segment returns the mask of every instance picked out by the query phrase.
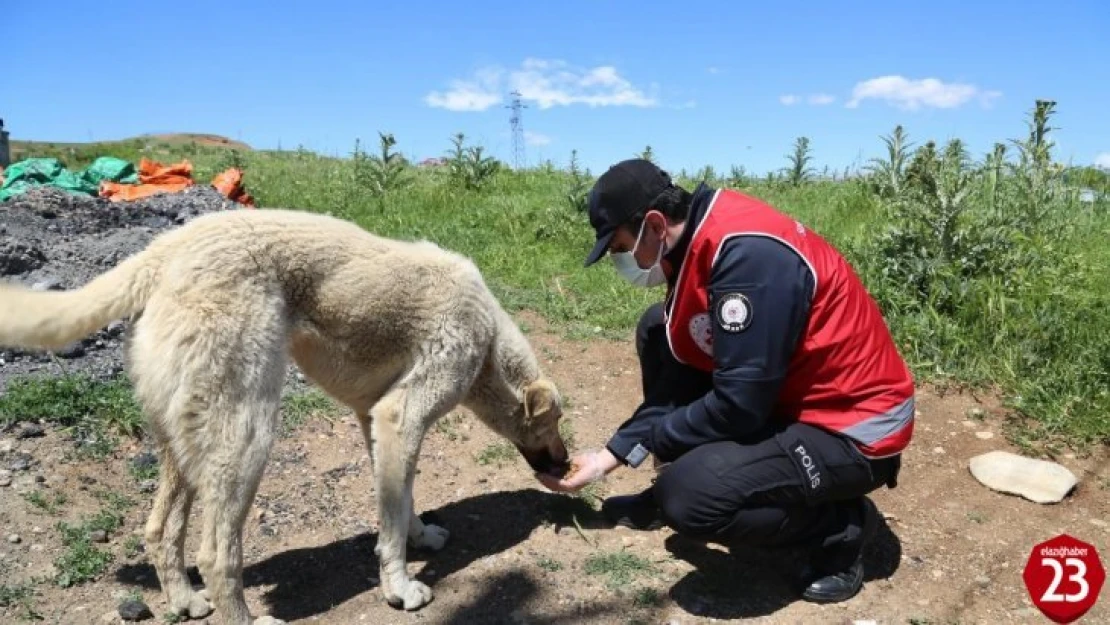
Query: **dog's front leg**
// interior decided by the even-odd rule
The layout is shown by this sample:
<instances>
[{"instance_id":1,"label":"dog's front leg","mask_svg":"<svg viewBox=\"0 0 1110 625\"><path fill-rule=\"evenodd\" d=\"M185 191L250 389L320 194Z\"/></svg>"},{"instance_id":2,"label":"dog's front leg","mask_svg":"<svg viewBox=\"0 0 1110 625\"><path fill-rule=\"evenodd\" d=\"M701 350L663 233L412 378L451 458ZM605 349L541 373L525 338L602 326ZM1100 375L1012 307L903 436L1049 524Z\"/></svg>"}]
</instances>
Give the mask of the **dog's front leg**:
<instances>
[{"instance_id":1,"label":"dog's front leg","mask_svg":"<svg viewBox=\"0 0 1110 625\"><path fill-rule=\"evenodd\" d=\"M411 489L409 495L409 509L410 521L408 535L408 546L415 549L424 549L432 551L439 551L445 546L450 536L450 532L444 527L430 523L425 524L416 512Z\"/></svg>"},{"instance_id":2,"label":"dog's front leg","mask_svg":"<svg viewBox=\"0 0 1110 625\"><path fill-rule=\"evenodd\" d=\"M407 571L407 541L414 515L412 509L412 492L415 475L415 467L419 452L419 441L414 445L402 435L401 424L403 413L404 390L388 394L374 409L371 425L373 432L373 456L380 523L380 529L375 552L379 559L382 592L389 605L415 611L430 602L434 596L431 589L424 584L410 577Z\"/></svg>"}]
</instances>

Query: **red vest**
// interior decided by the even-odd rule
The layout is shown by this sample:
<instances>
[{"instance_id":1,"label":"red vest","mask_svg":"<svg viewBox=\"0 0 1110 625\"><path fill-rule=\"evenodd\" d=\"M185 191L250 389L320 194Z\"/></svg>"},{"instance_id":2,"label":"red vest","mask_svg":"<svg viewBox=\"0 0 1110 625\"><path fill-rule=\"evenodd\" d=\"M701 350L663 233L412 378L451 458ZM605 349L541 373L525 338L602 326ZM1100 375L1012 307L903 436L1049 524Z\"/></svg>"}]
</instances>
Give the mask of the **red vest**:
<instances>
[{"instance_id":1,"label":"red vest","mask_svg":"<svg viewBox=\"0 0 1110 625\"><path fill-rule=\"evenodd\" d=\"M876 458L898 454L908 445L914 426L914 386L912 375L899 353L878 307L846 260L827 242L799 222L756 199L731 190L717 190L692 237L673 290L669 292L666 313L668 343L677 360L710 373L714 368L712 349L713 316L708 309L708 283L713 266L725 241L737 236L761 236L778 240L793 249L808 265L816 281L809 317L793 356L775 408L775 417L799 421L850 437L865 456ZM759 332L759 319L753 318L747 332Z\"/></svg>"}]
</instances>

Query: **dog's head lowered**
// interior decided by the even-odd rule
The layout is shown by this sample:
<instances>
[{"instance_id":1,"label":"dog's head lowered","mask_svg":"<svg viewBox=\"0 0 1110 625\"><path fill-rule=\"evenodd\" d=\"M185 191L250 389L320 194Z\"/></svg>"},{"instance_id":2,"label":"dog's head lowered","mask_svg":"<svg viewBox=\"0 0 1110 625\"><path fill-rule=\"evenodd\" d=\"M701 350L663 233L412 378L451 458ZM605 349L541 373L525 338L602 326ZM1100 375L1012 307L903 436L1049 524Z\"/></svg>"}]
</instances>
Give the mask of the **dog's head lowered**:
<instances>
[{"instance_id":1,"label":"dog's head lowered","mask_svg":"<svg viewBox=\"0 0 1110 625\"><path fill-rule=\"evenodd\" d=\"M561 397L555 384L546 378L540 378L524 387L518 417L518 437L513 442L526 461L535 472L561 474L569 468L569 459L567 450L559 430L559 421L563 414Z\"/></svg>"},{"instance_id":2,"label":"dog's head lowered","mask_svg":"<svg viewBox=\"0 0 1110 625\"><path fill-rule=\"evenodd\" d=\"M478 418L494 431L513 444L534 471L559 475L569 469L568 453L559 431L559 421L563 414L561 397L555 385L549 380L541 376L517 389L498 383L479 383L472 391L467 403Z\"/></svg>"}]
</instances>

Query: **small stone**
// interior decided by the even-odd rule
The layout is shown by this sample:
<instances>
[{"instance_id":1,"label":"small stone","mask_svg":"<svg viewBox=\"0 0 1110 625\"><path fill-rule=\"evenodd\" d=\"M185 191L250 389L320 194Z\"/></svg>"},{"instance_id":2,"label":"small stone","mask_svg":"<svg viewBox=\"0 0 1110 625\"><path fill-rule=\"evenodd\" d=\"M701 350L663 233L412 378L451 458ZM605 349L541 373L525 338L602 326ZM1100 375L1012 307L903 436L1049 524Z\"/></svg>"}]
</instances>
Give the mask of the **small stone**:
<instances>
[{"instance_id":1,"label":"small stone","mask_svg":"<svg viewBox=\"0 0 1110 625\"><path fill-rule=\"evenodd\" d=\"M159 464L157 456L149 452L142 452L134 457L131 461L132 466L136 469L146 469L155 467Z\"/></svg>"},{"instance_id":2,"label":"small stone","mask_svg":"<svg viewBox=\"0 0 1110 625\"><path fill-rule=\"evenodd\" d=\"M988 576L982 575L975 578L976 584L983 588L985 588L990 584L991 580Z\"/></svg>"},{"instance_id":3,"label":"small stone","mask_svg":"<svg viewBox=\"0 0 1110 625\"><path fill-rule=\"evenodd\" d=\"M946 452L943 447L938 447L933 448L933 453L938 455L942 455L946 453Z\"/></svg>"},{"instance_id":4,"label":"small stone","mask_svg":"<svg viewBox=\"0 0 1110 625\"><path fill-rule=\"evenodd\" d=\"M6 454L12 452L14 448L14 441L9 439L0 440L0 454Z\"/></svg>"},{"instance_id":5,"label":"small stone","mask_svg":"<svg viewBox=\"0 0 1110 625\"><path fill-rule=\"evenodd\" d=\"M43 534L45 531L42 527L38 526L33 526L31 532L32 530L32 533L37 535L39 534Z\"/></svg>"},{"instance_id":6,"label":"small stone","mask_svg":"<svg viewBox=\"0 0 1110 625\"><path fill-rule=\"evenodd\" d=\"M92 542L99 543L107 543L107 533L103 530L94 530L89 533L89 538Z\"/></svg>"},{"instance_id":7,"label":"small stone","mask_svg":"<svg viewBox=\"0 0 1110 625\"><path fill-rule=\"evenodd\" d=\"M942 570L936 569L931 572L932 577L936 580L940 580L944 577L944 573Z\"/></svg>"},{"instance_id":8,"label":"small stone","mask_svg":"<svg viewBox=\"0 0 1110 625\"><path fill-rule=\"evenodd\" d=\"M147 479L140 482L139 487L138 486L140 492L147 493L153 492L157 487L157 481L152 479Z\"/></svg>"},{"instance_id":9,"label":"small stone","mask_svg":"<svg viewBox=\"0 0 1110 625\"><path fill-rule=\"evenodd\" d=\"M12 481L11 477L6 476L2 476L0 479L0 487L7 487L11 485Z\"/></svg>"},{"instance_id":10,"label":"small stone","mask_svg":"<svg viewBox=\"0 0 1110 625\"><path fill-rule=\"evenodd\" d=\"M153 618L153 615L149 607L141 601L131 600L127 600L120 604L118 611L119 616L125 620L130 621L138 621Z\"/></svg>"},{"instance_id":11,"label":"small stone","mask_svg":"<svg viewBox=\"0 0 1110 625\"><path fill-rule=\"evenodd\" d=\"M1033 502L1045 504L1059 502L1072 491L1078 483L1078 478L1070 470L1056 463L1024 457L1010 452L1000 451L993 451L971 458L968 469L980 483L996 491L1021 496Z\"/></svg>"},{"instance_id":12,"label":"small stone","mask_svg":"<svg viewBox=\"0 0 1110 625\"><path fill-rule=\"evenodd\" d=\"M46 479L44 476L40 475L36 475L34 478L34 482L37 483L42 484L40 483L45 483Z\"/></svg>"},{"instance_id":13,"label":"small stone","mask_svg":"<svg viewBox=\"0 0 1110 625\"><path fill-rule=\"evenodd\" d=\"M15 436L19 439L28 439L41 437L45 435L45 431L42 425L35 423L24 423L21 429Z\"/></svg>"},{"instance_id":14,"label":"small stone","mask_svg":"<svg viewBox=\"0 0 1110 625\"><path fill-rule=\"evenodd\" d=\"M983 440L988 440L993 438L994 434L989 431L980 431L976 433L976 437Z\"/></svg>"},{"instance_id":15,"label":"small stone","mask_svg":"<svg viewBox=\"0 0 1110 625\"><path fill-rule=\"evenodd\" d=\"M12 533L7 538L8 542L12 544L19 544L21 541L21 537L17 534Z\"/></svg>"}]
</instances>

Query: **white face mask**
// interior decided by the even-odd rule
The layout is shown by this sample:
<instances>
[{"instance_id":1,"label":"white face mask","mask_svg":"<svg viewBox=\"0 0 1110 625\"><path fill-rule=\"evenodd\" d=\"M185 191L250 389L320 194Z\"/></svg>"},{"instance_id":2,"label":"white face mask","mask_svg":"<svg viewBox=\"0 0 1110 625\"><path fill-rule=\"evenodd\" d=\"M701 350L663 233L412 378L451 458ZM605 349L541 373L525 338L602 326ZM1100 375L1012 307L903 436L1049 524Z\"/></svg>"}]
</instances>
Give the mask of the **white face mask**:
<instances>
[{"instance_id":1,"label":"white face mask","mask_svg":"<svg viewBox=\"0 0 1110 625\"><path fill-rule=\"evenodd\" d=\"M628 281L634 285L648 288L662 285L666 283L666 277L661 267L660 262L666 245L664 241L661 245L656 259L650 268L644 269L639 266L634 256L642 237L646 223L646 218L641 227L636 243L632 251L611 254L612 260L619 274Z\"/></svg>"}]
</instances>

